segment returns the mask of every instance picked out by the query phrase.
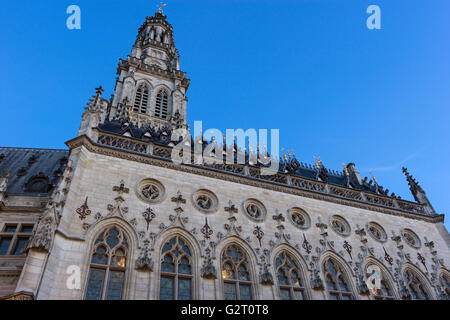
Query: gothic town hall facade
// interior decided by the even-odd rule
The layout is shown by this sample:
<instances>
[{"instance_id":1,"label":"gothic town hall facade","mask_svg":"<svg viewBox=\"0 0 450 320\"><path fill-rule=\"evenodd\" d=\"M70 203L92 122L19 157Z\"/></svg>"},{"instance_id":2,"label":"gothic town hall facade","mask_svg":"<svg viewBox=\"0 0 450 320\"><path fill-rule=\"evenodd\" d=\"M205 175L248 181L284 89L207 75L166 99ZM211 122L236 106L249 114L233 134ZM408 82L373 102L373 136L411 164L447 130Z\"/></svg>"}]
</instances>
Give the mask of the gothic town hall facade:
<instances>
[{"instance_id":1,"label":"gothic town hall facade","mask_svg":"<svg viewBox=\"0 0 450 320\"><path fill-rule=\"evenodd\" d=\"M76 137L66 142L68 150L0 147L0 299L85 299L90 300L137 299L141 300L174 299L233 299L248 300L271 299L448 299L450 292L450 238L443 224L444 216L435 212L424 191L407 169L403 170L415 201L405 201L374 181L361 177L354 163L347 164L341 172L327 169L320 160L311 165L301 163L291 154L281 158L275 174L263 175L261 162L229 163L204 161L180 164L171 160L172 151L180 140L173 131L187 128L187 92L190 81L180 67L179 55L174 42L172 27L160 11L141 25L130 55L118 64L116 89L110 100L103 98L101 86L86 108ZM226 145L224 154L249 158L257 152L267 157L267 151L240 149L234 142ZM198 143L202 152L218 141L191 138L185 142L193 151ZM381 279L377 287L369 289L367 281L375 267L379 267Z\"/></svg>"}]
</instances>

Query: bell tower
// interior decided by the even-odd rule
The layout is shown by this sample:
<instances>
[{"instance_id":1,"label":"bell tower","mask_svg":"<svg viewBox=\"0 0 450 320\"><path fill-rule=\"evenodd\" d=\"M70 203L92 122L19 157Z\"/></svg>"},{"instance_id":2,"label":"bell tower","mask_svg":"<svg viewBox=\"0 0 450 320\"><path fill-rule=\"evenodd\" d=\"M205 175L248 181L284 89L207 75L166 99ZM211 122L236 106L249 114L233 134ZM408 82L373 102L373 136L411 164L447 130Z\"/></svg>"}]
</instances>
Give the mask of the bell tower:
<instances>
[{"instance_id":1,"label":"bell tower","mask_svg":"<svg viewBox=\"0 0 450 320\"><path fill-rule=\"evenodd\" d=\"M186 94L190 81L180 69L180 63L179 54L174 42L173 29L160 9L154 16L148 17L140 28L135 42L126 60L120 59L117 71L118 76L115 88L115 92L109 114L109 120L122 120L128 117L135 125L159 127L166 126L172 129L182 128L186 129L186 115L187 99Z\"/></svg>"}]
</instances>

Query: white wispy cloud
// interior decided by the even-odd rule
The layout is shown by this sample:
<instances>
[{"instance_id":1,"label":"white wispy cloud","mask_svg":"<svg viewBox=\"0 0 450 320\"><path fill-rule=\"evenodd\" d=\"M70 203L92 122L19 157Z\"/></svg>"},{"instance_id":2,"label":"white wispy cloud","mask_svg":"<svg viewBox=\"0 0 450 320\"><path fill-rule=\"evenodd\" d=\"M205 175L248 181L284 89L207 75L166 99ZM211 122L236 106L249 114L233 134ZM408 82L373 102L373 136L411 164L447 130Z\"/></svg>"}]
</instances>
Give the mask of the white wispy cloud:
<instances>
[{"instance_id":1,"label":"white wispy cloud","mask_svg":"<svg viewBox=\"0 0 450 320\"><path fill-rule=\"evenodd\" d=\"M400 161L396 163L389 165L377 167L365 167L360 169L361 171L365 171L370 172L368 171L377 172L382 172L391 171L395 169L397 169L403 166L404 164L420 155L420 154L424 152L427 147L425 145L424 147L409 155L407 157Z\"/></svg>"}]
</instances>

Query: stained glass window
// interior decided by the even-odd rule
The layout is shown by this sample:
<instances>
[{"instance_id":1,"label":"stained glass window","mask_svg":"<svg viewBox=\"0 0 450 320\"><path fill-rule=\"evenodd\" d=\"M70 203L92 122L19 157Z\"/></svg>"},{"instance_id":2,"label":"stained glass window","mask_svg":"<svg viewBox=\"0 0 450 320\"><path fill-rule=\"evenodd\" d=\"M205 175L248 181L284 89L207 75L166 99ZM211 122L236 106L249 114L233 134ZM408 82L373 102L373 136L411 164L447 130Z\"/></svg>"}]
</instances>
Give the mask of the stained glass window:
<instances>
[{"instance_id":1,"label":"stained glass window","mask_svg":"<svg viewBox=\"0 0 450 320\"><path fill-rule=\"evenodd\" d=\"M103 285L105 277L106 270L102 269L95 269L91 268L89 274L88 282L88 286L86 290L85 299L88 300L101 300L102 298Z\"/></svg>"},{"instance_id":2,"label":"stained glass window","mask_svg":"<svg viewBox=\"0 0 450 320\"><path fill-rule=\"evenodd\" d=\"M225 249L222 256L222 277L224 284L224 296L225 300L252 300L252 285L247 258L243 251L235 245L231 245Z\"/></svg>"},{"instance_id":3,"label":"stained glass window","mask_svg":"<svg viewBox=\"0 0 450 320\"><path fill-rule=\"evenodd\" d=\"M185 241L181 237L176 236L163 245L161 256L161 270L160 293L160 300L192 300L192 259L191 252Z\"/></svg>"},{"instance_id":4,"label":"stained glass window","mask_svg":"<svg viewBox=\"0 0 450 320\"><path fill-rule=\"evenodd\" d=\"M324 263L323 268L327 285L327 289L331 300L353 300L353 295L350 288L347 278L338 262L331 258Z\"/></svg>"},{"instance_id":5,"label":"stained glass window","mask_svg":"<svg viewBox=\"0 0 450 320\"><path fill-rule=\"evenodd\" d=\"M413 299L416 300L429 300L430 298L429 294L428 293L425 289L423 284L419 278L414 272L410 270L406 270L405 275L406 285L410 292Z\"/></svg>"},{"instance_id":6,"label":"stained glass window","mask_svg":"<svg viewBox=\"0 0 450 320\"><path fill-rule=\"evenodd\" d=\"M277 256L275 261L276 271L280 293L281 299L286 300L293 300L304 299L305 295L304 294L305 289L301 277L299 276L301 273L297 263L294 260L287 252L283 251Z\"/></svg>"},{"instance_id":7,"label":"stained glass window","mask_svg":"<svg viewBox=\"0 0 450 320\"><path fill-rule=\"evenodd\" d=\"M99 235L94 243L92 253L87 285L85 295L85 300L121 300L123 295L123 289L124 285L128 251L128 241L123 231L115 227L111 227Z\"/></svg>"}]
</instances>

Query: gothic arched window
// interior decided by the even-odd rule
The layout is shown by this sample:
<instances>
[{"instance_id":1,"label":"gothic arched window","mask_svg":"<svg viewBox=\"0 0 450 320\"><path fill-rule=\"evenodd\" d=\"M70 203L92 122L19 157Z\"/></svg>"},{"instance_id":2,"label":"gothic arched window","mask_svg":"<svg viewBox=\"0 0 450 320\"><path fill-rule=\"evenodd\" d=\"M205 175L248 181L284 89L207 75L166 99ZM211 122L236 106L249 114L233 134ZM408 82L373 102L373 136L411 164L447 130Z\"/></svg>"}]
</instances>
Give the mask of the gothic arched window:
<instances>
[{"instance_id":1,"label":"gothic arched window","mask_svg":"<svg viewBox=\"0 0 450 320\"><path fill-rule=\"evenodd\" d=\"M166 119L168 115L168 94L166 90L164 89L160 89L156 97L155 111L154 115L159 118Z\"/></svg>"},{"instance_id":2,"label":"gothic arched window","mask_svg":"<svg viewBox=\"0 0 450 320\"><path fill-rule=\"evenodd\" d=\"M141 113L146 114L148 105L149 95L149 91L148 87L144 84L140 84L136 92L134 104L133 109L133 111Z\"/></svg>"},{"instance_id":3,"label":"gothic arched window","mask_svg":"<svg viewBox=\"0 0 450 320\"><path fill-rule=\"evenodd\" d=\"M406 285L408 289L411 294L411 297L415 300L429 300L430 298L429 294L428 294L419 278L414 272L410 270L406 270L404 274L405 275Z\"/></svg>"},{"instance_id":4,"label":"gothic arched window","mask_svg":"<svg viewBox=\"0 0 450 320\"><path fill-rule=\"evenodd\" d=\"M306 299L305 292L305 287L300 275L301 275L300 269L297 264L294 260L287 252L283 251L278 256L275 261L276 274L278 281L279 290L281 299L286 300L299 300Z\"/></svg>"},{"instance_id":5,"label":"gothic arched window","mask_svg":"<svg viewBox=\"0 0 450 320\"><path fill-rule=\"evenodd\" d=\"M347 278L338 262L331 258L325 262L323 266L324 270L325 279L330 297L331 300L354 300Z\"/></svg>"},{"instance_id":6,"label":"gothic arched window","mask_svg":"<svg viewBox=\"0 0 450 320\"><path fill-rule=\"evenodd\" d=\"M163 246L161 256L161 268L160 291L160 300L192 300L192 256L191 251L184 240L179 236L175 236Z\"/></svg>"},{"instance_id":7,"label":"gothic arched window","mask_svg":"<svg viewBox=\"0 0 450 320\"><path fill-rule=\"evenodd\" d=\"M227 247L222 254L222 276L224 288L224 296L225 300L252 300L252 284L246 255L239 247L233 244Z\"/></svg>"},{"instance_id":8,"label":"gothic arched window","mask_svg":"<svg viewBox=\"0 0 450 320\"><path fill-rule=\"evenodd\" d=\"M128 241L123 231L115 227L110 227L100 234L96 240L93 247L85 296L85 300L122 300L128 251Z\"/></svg>"}]
</instances>

